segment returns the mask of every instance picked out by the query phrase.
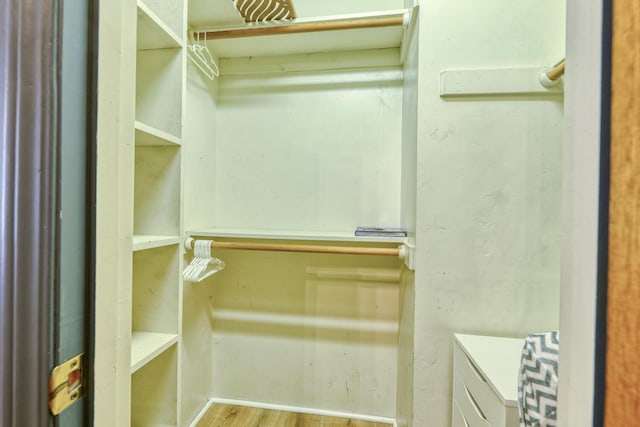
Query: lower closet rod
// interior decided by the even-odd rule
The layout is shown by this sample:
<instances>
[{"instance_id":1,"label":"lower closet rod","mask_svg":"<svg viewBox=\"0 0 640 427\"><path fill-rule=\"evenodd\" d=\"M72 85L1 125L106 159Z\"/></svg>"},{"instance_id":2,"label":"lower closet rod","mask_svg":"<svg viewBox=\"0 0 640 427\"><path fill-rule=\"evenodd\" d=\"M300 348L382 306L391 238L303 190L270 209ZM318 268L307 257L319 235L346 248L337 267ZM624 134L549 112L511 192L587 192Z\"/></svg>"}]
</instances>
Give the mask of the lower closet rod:
<instances>
[{"instance_id":1,"label":"lower closet rod","mask_svg":"<svg viewBox=\"0 0 640 427\"><path fill-rule=\"evenodd\" d=\"M331 246L302 245L296 244L281 244L259 243L223 242L212 241L211 245L212 249L235 249L246 250L267 251L290 252L313 253L340 254L365 255L373 255L403 257L405 252L400 248L353 247ZM195 242L194 238L189 238L186 243L192 250Z\"/></svg>"}]
</instances>

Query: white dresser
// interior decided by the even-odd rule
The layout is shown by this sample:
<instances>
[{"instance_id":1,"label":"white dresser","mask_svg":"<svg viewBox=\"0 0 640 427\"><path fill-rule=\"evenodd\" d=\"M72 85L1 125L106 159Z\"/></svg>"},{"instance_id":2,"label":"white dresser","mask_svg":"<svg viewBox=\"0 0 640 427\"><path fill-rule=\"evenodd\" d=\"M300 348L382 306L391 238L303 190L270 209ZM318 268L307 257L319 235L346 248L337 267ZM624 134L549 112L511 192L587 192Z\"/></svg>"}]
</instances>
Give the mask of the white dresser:
<instances>
[{"instance_id":1,"label":"white dresser","mask_svg":"<svg viewBox=\"0 0 640 427\"><path fill-rule=\"evenodd\" d=\"M521 355L524 344L524 339L455 334L454 350L453 403L452 427L519 427L518 400L518 377Z\"/></svg>"}]
</instances>

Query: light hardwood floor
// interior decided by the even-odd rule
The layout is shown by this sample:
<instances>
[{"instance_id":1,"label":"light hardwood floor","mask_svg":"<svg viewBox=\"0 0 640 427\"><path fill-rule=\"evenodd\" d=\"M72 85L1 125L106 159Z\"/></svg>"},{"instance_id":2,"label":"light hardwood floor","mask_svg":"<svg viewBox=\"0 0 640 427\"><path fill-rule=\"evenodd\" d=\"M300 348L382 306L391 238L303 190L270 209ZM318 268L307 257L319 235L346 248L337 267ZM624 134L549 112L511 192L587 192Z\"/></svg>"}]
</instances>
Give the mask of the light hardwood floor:
<instances>
[{"instance_id":1,"label":"light hardwood floor","mask_svg":"<svg viewBox=\"0 0 640 427\"><path fill-rule=\"evenodd\" d=\"M197 425L197 427L347 427L391 427L391 424L324 416L304 414L230 405L214 404L209 409Z\"/></svg>"}]
</instances>

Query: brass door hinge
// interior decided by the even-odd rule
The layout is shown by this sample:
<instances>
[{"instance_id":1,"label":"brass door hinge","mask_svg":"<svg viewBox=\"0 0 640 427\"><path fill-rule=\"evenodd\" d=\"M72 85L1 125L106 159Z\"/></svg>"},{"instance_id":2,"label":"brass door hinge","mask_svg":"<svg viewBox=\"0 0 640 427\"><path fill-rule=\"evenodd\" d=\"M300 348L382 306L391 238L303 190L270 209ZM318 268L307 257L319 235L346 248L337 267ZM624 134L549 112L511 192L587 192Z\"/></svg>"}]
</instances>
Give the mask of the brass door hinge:
<instances>
[{"instance_id":1,"label":"brass door hinge","mask_svg":"<svg viewBox=\"0 0 640 427\"><path fill-rule=\"evenodd\" d=\"M83 393L83 353L57 366L52 370L49 382L49 406L53 415L57 415L72 404L79 400Z\"/></svg>"}]
</instances>

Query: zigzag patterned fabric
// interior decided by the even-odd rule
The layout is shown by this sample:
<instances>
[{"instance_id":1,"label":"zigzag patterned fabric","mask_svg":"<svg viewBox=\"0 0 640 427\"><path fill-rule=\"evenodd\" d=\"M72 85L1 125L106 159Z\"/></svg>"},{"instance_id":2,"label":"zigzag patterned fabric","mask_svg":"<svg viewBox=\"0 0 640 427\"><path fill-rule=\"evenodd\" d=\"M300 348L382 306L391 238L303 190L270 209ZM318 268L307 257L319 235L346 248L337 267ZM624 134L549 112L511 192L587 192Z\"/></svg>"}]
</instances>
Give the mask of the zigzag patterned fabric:
<instances>
[{"instance_id":1,"label":"zigzag patterned fabric","mask_svg":"<svg viewBox=\"0 0 640 427\"><path fill-rule=\"evenodd\" d=\"M520 422L520 427L556 427L558 371L559 337L559 331L528 335L522 353L518 387Z\"/></svg>"}]
</instances>

